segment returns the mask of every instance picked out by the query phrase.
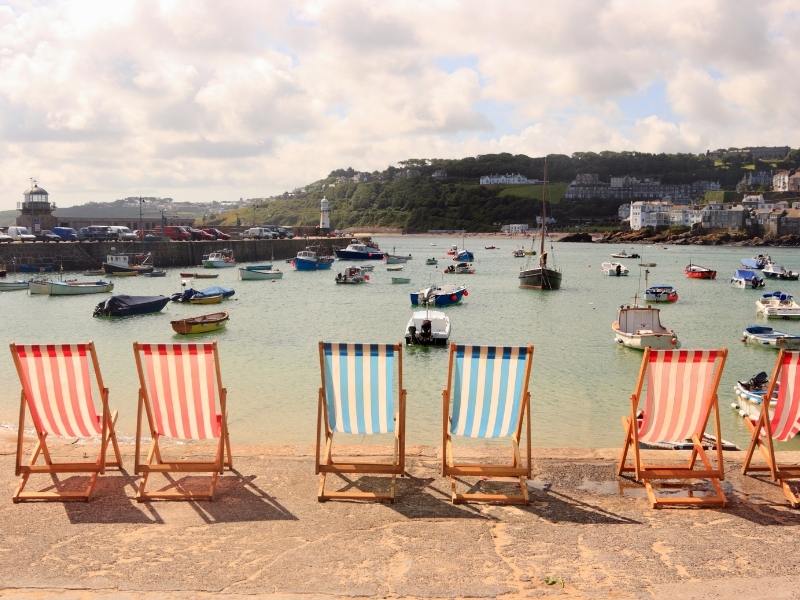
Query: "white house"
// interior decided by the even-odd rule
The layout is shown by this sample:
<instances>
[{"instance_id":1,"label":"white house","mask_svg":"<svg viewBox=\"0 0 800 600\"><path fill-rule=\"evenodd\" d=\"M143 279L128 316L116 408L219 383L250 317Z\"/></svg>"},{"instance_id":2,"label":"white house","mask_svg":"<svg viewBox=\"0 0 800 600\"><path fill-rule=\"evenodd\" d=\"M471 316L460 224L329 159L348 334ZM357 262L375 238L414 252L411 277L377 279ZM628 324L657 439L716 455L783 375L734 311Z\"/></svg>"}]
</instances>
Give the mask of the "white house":
<instances>
[{"instance_id":1,"label":"white house","mask_svg":"<svg viewBox=\"0 0 800 600\"><path fill-rule=\"evenodd\" d=\"M630 226L632 230L639 230L646 227L658 227L669 226L671 223L670 216L671 202L657 201L637 201L631 203L630 214Z\"/></svg>"},{"instance_id":2,"label":"white house","mask_svg":"<svg viewBox=\"0 0 800 600\"><path fill-rule=\"evenodd\" d=\"M509 224L501 226L501 231L504 233L515 234L526 233L530 230L528 224Z\"/></svg>"},{"instance_id":3,"label":"white house","mask_svg":"<svg viewBox=\"0 0 800 600\"><path fill-rule=\"evenodd\" d=\"M773 191L780 192L785 192L789 191L789 171L782 170L774 173L773 178Z\"/></svg>"},{"instance_id":4,"label":"white house","mask_svg":"<svg viewBox=\"0 0 800 600\"><path fill-rule=\"evenodd\" d=\"M518 173L514 174L509 174L499 175L495 174L482 176L480 178L480 184L485 185L504 184L509 185L534 183L534 181L530 180L526 177Z\"/></svg>"}]
</instances>

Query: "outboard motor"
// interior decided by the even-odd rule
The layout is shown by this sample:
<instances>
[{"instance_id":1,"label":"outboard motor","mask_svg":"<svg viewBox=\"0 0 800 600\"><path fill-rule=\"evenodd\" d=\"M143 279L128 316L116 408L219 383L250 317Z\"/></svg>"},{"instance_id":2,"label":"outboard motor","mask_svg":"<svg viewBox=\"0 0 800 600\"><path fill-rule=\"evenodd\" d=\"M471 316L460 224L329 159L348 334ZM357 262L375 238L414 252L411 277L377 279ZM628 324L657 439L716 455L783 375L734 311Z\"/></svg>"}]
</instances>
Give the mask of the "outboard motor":
<instances>
[{"instance_id":1,"label":"outboard motor","mask_svg":"<svg viewBox=\"0 0 800 600\"><path fill-rule=\"evenodd\" d=\"M621 265L617 264L615 269L616 273L616 277L617 275L619 277L621 274Z\"/></svg>"},{"instance_id":2,"label":"outboard motor","mask_svg":"<svg viewBox=\"0 0 800 600\"><path fill-rule=\"evenodd\" d=\"M763 389L767 384L769 380L769 376L766 372L762 371L757 374L750 379L746 382L739 382L748 390L756 390Z\"/></svg>"},{"instance_id":3,"label":"outboard motor","mask_svg":"<svg viewBox=\"0 0 800 600\"><path fill-rule=\"evenodd\" d=\"M418 339L416 335L416 328L413 324L408 327L408 335L409 333L411 343L417 343Z\"/></svg>"},{"instance_id":4,"label":"outboard motor","mask_svg":"<svg viewBox=\"0 0 800 600\"><path fill-rule=\"evenodd\" d=\"M432 325L431 321L426 319L422 322L420 339L426 341L430 341L432 338Z\"/></svg>"}]
</instances>

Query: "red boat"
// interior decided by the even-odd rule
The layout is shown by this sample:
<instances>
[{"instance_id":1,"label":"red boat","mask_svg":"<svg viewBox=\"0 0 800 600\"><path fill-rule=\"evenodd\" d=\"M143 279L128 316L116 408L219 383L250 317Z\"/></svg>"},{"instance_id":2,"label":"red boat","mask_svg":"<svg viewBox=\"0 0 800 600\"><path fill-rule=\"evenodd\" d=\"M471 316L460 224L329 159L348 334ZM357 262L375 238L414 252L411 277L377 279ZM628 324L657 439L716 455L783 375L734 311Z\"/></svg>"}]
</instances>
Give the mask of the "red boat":
<instances>
[{"instance_id":1,"label":"red boat","mask_svg":"<svg viewBox=\"0 0 800 600\"><path fill-rule=\"evenodd\" d=\"M702 279L716 279L716 271L702 266L690 263L684 268L684 272L687 278Z\"/></svg>"}]
</instances>

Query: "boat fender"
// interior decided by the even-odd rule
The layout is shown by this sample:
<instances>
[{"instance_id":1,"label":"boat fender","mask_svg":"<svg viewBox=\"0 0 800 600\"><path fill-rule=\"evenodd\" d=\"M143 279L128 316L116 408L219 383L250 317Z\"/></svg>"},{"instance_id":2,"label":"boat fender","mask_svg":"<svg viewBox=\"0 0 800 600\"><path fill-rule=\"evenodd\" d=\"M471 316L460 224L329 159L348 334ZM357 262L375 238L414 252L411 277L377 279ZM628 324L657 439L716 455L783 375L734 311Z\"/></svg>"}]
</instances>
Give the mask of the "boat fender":
<instances>
[{"instance_id":1,"label":"boat fender","mask_svg":"<svg viewBox=\"0 0 800 600\"><path fill-rule=\"evenodd\" d=\"M466 290L463 291L463 296L466 297L469 295L468 291Z\"/></svg>"},{"instance_id":2,"label":"boat fender","mask_svg":"<svg viewBox=\"0 0 800 600\"><path fill-rule=\"evenodd\" d=\"M456 294L452 294L450 297L450 299L454 302L458 300L458 296Z\"/></svg>"}]
</instances>

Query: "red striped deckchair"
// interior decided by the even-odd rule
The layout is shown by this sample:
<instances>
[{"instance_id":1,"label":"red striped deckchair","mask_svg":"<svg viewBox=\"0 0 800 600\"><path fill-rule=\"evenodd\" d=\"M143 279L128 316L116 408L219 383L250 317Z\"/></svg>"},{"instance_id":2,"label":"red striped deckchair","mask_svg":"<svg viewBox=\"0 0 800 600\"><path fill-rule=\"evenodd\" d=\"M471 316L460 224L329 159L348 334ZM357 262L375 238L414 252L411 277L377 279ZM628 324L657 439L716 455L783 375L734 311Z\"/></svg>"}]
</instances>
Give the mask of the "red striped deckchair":
<instances>
[{"instance_id":1,"label":"red striped deckchair","mask_svg":"<svg viewBox=\"0 0 800 600\"><path fill-rule=\"evenodd\" d=\"M719 481L725 479L722 455L720 420L717 391L727 355L727 350L654 350L646 348L644 354L635 390L631 397L631 412L629 417L623 417L625 440L617 473L634 472L636 480L643 481L653 508L672 505L712 505L723 506L727 503ZM646 466L640 454L640 443L680 442L692 440L691 460L686 465L658 466ZM652 484L652 480L687 480L708 478L717 494L706 496L687 496L663 498L657 497ZM704 433L713 408L716 439L716 467L713 466L702 444ZM633 467L626 466L627 453L633 447ZM647 388L643 404L640 403L644 384ZM698 456L704 468L695 469Z\"/></svg>"},{"instance_id":2,"label":"red striped deckchair","mask_svg":"<svg viewBox=\"0 0 800 600\"><path fill-rule=\"evenodd\" d=\"M531 431L529 383L533 360L534 346L505 347L462 345L451 344L449 362L447 387L443 392L443 432L442 475L450 478L452 502L457 503L466 501L514 504L528 504L527 479L531 477ZM511 464L459 463L454 457L453 437L466 437L484 439L505 439L511 442L512 456ZM484 493L457 493L456 477L515 478L519 486L520 494ZM524 462L519 447L524 426L526 434L526 454Z\"/></svg>"},{"instance_id":3,"label":"red striped deckchair","mask_svg":"<svg viewBox=\"0 0 800 600\"><path fill-rule=\"evenodd\" d=\"M108 402L109 390L104 386L94 345L90 342L78 344L10 344L11 353L22 386L15 472L20 481L13 498L14 502L29 500L79 500L88 501L95 487L98 475L103 473L107 467L121 468L121 458L114 428L117 414L110 412ZM54 462L46 442L48 436L55 436L85 439L100 436L100 449L95 462ZM81 491L56 491L25 492L24 488L31 474L49 474L53 476L60 473L91 473L88 486ZM26 410L30 413L38 441L29 464L23 466L23 444ZM96 383L101 403L101 414L97 415L92 392L92 378ZM116 460L110 463L105 459L110 439ZM35 464L41 454L45 465Z\"/></svg>"},{"instance_id":4,"label":"red striped deckchair","mask_svg":"<svg viewBox=\"0 0 800 600\"><path fill-rule=\"evenodd\" d=\"M800 352L781 350L775 364L758 420L754 422L745 415L744 419L752 435L742 470L743 474L751 472L770 472L772 479L780 484L786 497L794 509L800 506L800 500L790 487L788 480L800 478L800 465L781 465L776 460L773 441L785 442L790 440L800 432ZM766 462L766 466L754 466L750 464L757 446ZM766 399L773 397L776 387L779 392L773 407Z\"/></svg>"},{"instance_id":5,"label":"red striped deckchair","mask_svg":"<svg viewBox=\"0 0 800 600\"><path fill-rule=\"evenodd\" d=\"M154 499L213 499L218 477L226 467L232 470L232 461L226 411L226 389L222 387L217 343L203 344L150 344L134 343L134 352L140 382L135 455L136 460L135 473L142 476L137 495L139 501ZM159 440L163 437L184 440L218 440L214 461L163 461ZM210 484L207 494L183 489L177 483L174 490L149 492L146 488L150 473L210 473ZM146 415L152 441L145 463L141 462L142 412Z\"/></svg>"}]
</instances>

